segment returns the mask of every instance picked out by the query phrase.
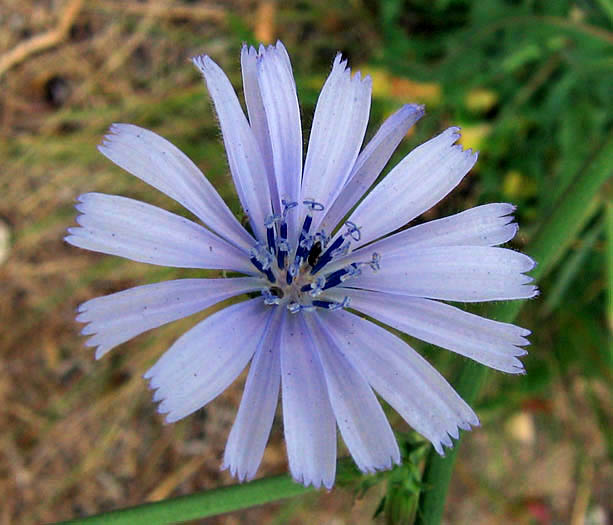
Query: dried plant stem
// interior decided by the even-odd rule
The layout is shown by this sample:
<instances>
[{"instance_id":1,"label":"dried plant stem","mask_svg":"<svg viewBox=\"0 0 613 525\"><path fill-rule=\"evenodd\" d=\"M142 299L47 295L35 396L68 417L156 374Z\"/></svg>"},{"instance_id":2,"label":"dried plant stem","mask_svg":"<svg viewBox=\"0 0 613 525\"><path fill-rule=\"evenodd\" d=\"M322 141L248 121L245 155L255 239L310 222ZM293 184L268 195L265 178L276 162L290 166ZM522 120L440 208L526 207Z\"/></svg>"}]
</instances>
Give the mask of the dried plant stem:
<instances>
[{"instance_id":1,"label":"dried plant stem","mask_svg":"<svg viewBox=\"0 0 613 525\"><path fill-rule=\"evenodd\" d=\"M153 12L156 18L171 19L210 20L225 20L227 13L227 9L222 6L204 5L167 5L162 2L157 2L143 3L133 2L101 1L96 7L108 10L115 10L120 9L126 13L145 15Z\"/></svg>"},{"instance_id":2,"label":"dried plant stem","mask_svg":"<svg viewBox=\"0 0 613 525\"><path fill-rule=\"evenodd\" d=\"M60 44L66 37L74 20L80 11L83 4L83 0L69 0L60 17L57 27L42 34L33 37L28 40L22 42L7 52L0 56L0 78L13 67L24 61L30 56Z\"/></svg>"}]
</instances>

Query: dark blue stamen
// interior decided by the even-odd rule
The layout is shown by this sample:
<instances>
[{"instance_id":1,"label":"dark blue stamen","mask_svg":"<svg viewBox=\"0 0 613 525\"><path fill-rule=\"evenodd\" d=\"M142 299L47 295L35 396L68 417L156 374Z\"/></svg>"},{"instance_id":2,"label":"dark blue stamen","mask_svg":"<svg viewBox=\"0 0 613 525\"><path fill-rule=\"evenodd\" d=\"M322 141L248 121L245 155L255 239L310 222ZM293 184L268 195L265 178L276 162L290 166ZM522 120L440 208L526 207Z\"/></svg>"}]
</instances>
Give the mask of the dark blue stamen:
<instances>
[{"instance_id":1,"label":"dark blue stamen","mask_svg":"<svg viewBox=\"0 0 613 525\"><path fill-rule=\"evenodd\" d=\"M337 304L335 303L330 301L318 300L313 300L312 303L313 306L323 308L329 309L332 305Z\"/></svg>"},{"instance_id":2,"label":"dark blue stamen","mask_svg":"<svg viewBox=\"0 0 613 525\"><path fill-rule=\"evenodd\" d=\"M318 272L322 268L329 262L333 259L333 253L336 249L340 248L344 241L344 236L339 236L327 249L319 258L317 262L310 272L312 275Z\"/></svg>"},{"instance_id":3,"label":"dark blue stamen","mask_svg":"<svg viewBox=\"0 0 613 525\"><path fill-rule=\"evenodd\" d=\"M356 242L360 240L361 238L360 228L354 223L350 221L346 221L345 226L347 227L347 231L336 239L321 256L313 267L310 273L315 274L329 262L334 258L340 255L344 255L347 253L349 246L349 241L345 244L343 244L346 238L350 237Z\"/></svg>"},{"instance_id":4,"label":"dark blue stamen","mask_svg":"<svg viewBox=\"0 0 613 525\"><path fill-rule=\"evenodd\" d=\"M258 270L266 275L270 282L274 284L276 281L275 277L271 269L269 268L265 270L260 262L254 257L250 257L250 260L252 263Z\"/></svg>"},{"instance_id":5,"label":"dark blue stamen","mask_svg":"<svg viewBox=\"0 0 613 525\"><path fill-rule=\"evenodd\" d=\"M343 268L336 271L326 276L326 281L322 289L325 290L330 288L336 286L342 282L341 277L347 274L348 272L347 268Z\"/></svg>"},{"instance_id":6,"label":"dark blue stamen","mask_svg":"<svg viewBox=\"0 0 613 525\"><path fill-rule=\"evenodd\" d=\"M254 257L250 257L250 260L255 267L261 272L264 272L262 264Z\"/></svg>"},{"instance_id":7,"label":"dark blue stamen","mask_svg":"<svg viewBox=\"0 0 613 525\"><path fill-rule=\"evenodd\" d=\"M283 270L285 266L285 262L287 253L288 252L284 250L279 246L278 245L277 256L277 263L280 270Z\"/></svg>"},{"instance_id":8,"label":"dark blue stamen","mask_svg":"<svg viewBox=\"0 0 613 525\"><path fill-rule=\"evenodd\" d=\"M331 273L331 274L325 276L326 280L324 286L323 284L322 291L330 288L336 286L346 280L350 277L354 277L360 274L359 263L353 263L348 266Z\"/></svg>"},{"instance_id":9,"label":"dark blue stamen","mask_svg":"<svg viewBox=\"0 0 613 525\"><path fill-rule=\"evenodd\" d=\"M295 261L301 260L301 261L307 258L309 252L312 246L313 240L308 237L304 237L301 233L300 240L299 245L298 245L295 257Z\"/></svg>"},{"instance_id":10,"label":"dark blue stamen","mask_svg":"<svg viewBox=\"0 0 613 525\"><path fill-rule=\"evenodd\" d=\"M275 239L274 222L271 226L267 226L267 238L268 248L272 251L274 252L275 248Z\"/></svg>"},{"instance_id":11,"label":"dark blue stamen","mask_svg":"<svg viewBox=\"0 0 613 525\"><path fill-rule=\"evenodd\" d=\"M300 234L297 247L296 246L295 262L301 261L306 259L314 243L314 238L308 235L313 221L312 211L323 211L324 207L323 204L317 202L312 199L306 199L302 202L308 209Z\"/></svg>"},{"instance_id":12,"label":"dark blue stamen","mask_svg":"<svg viewBox=\"0 0 613 525\"><path fill-rule=\"evenodd\" d=\"M279 236L277 241L276 248L277 263L280 269L284 269L285 265L286 255L289 250L287 242L287 238L288 228L287 223L283 215L279 220L278 224Z\"/></svg>"},{"instance_id":13,"label":"dark blue stamen","mask_svg":"<svg viewBox=\"0 0 613 525\"><path fill-rule=\"evenodd\" d=\"M277 252L278 263L280 268L283 269L285 264L284 260L279 257L279 252L282 252L279 248L281 244L287 241L288 235L288 227L287 222L285 219L287 215L288 211L297 206L298 206L298 202L289 202L284 199L282 201L283 211L280 217L278 217L279 225L279 239L276 246Z\"/></svg>"},{"instance_id":14,"label":"dark blue stamen","mask_svg":"<svg viewBox=\"0 0 613 525\"><path fill-rule=\"evenodd\" d=\"M308 234L312 223L313 218L311 214L307 214L304 221L301 234L305 236Z\"/></svg>"},{"instance_id":15,"label":"dark blue stamen","mask_svg":"<svg viewBox=\"0 0 613 525\"><path fill-rule=\"evenodd\" d=\"M265 226L267 230L267 243L269 250L269 252L274 254L276 249L275 228L276 223L283 220L283 217L279 215L269 215L265 221Z\"/></svg>"},{"instance_id":16,"label":"dark blue stamen","mask_svg":"<svg viewBox=\"0 0 613 525\"><path fill-rule=\"evenodd\" d=\"M313 217L310 213L306 215L300 235L296 252L295 258L296 262L299 259L304 260L307 256L309 252L312 245L312 241L309 242L308 234L311 226Z\"/></svg>"}]
</instances>

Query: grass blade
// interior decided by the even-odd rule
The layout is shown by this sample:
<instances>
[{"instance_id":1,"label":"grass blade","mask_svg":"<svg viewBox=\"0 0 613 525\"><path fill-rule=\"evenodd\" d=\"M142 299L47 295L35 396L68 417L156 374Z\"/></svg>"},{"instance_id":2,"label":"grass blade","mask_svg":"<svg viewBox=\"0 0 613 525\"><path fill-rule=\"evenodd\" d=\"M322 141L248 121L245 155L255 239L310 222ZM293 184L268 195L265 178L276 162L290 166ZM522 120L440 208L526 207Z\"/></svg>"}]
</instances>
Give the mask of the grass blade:
<instances>
[{"instance_id":1,"label":"grass blade","mask_svg":"<svg viewBox=\"0 0 613 525\"><path fill-rule=\"evenodd\" d=\"M611 163L613 156L613 134L611 134L600 147L585 170L580 170L567 190L562 196L549 219L544 221L541 228L526 251L539 263L533 272L535 280L540 280L562 256L570 241L577 235L587 203L591 202L603 184L613 173ZM423 492L416 522L422 525L436 525L441 522L447 494L460 441L458 441L453 449L448 452L446 457L441 457L431 450L424 476L424 483L431 488ZM468 404L473 404L486 378L488 368L469 361L463 368L456 386L458 392ZM512 322L525 302L513 301L514 302L497 303L493 309L491 317L504 322Z\"/></svg>"}]
</instances>

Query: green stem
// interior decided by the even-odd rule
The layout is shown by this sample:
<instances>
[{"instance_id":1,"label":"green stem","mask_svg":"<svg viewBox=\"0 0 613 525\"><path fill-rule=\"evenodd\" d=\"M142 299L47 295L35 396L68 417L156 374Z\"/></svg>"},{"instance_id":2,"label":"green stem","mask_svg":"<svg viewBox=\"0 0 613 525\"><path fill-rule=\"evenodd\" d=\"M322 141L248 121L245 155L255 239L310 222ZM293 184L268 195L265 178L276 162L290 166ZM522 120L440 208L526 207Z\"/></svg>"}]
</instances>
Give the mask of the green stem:
<instances>
[{"instance_id":1,"label":"green stem","mask_svg":"<svg viewBox=\"0 0 613 525\"><path fill-rule=\"evenodd\" d=\"M312 486L306 487L293 481L289 475L281 475L256 480L248 483L231 485L198 493L135 506L59 523L59 525L70 524L83 524L88 525L98 523L106 525L160 525L210 517L259 505L273 502L317 491ZM348 457L338 459L336 470L338 487L349 483L363 475L355 466L354 462Z\"/></svg>"},{"instance_id":2,"label":"green stem","mask_svg":"<svg viewBox=\"0 0 613 525\"><path fill-rule=\"evenodd\" d=\"M613 333L613 202L608 201L606 207L606 241L607 245L606 254L606 269L607 277L608 299L606 319L607 325L610 333ZM608 356L607 362L613 372L613 338L610 338L607 350Z\"/></svg>"},{"instance_id":3,"label":"green stem","mask_svg":"<svg viewBox=\"0 0 613 525\"><path fill-rule=\"evenodd\" d=\"M551 216L545 220L529 247L528 252L539 264L533 272L533 276L538 282L562 256L563 251L577 234L583 223L582 217L590 203L606 180L612 175L611 160L613 156L613 134L606 139L590 161L585 170L580 170L567 190L561 197ZM448 451L447 456L442 457L432 451L428 459L423 481L430 488L422 493L418 514L417 523L424 525L436 525L441 522L448 488L460 443L459 440L452 450ZM490 369L469 361L462 370L457 385L457 391L468 404L474 403ZM525 302L514 301L503 303L496 303L491 317L504 322L512 322Z\"/></svg>"},{"instance_id":4,"label":"green stem","mask_svg":"<svg viewBox=\"0 0 613 525\"><path fill-rule=\"evenodd\" d=\"M151 525L173 523L203 518L300 495L314 491L313 487L305 487L292 481L288 475L281 475L257 480L249 483L224 487L193 494L111 511L93 516L64 522L72 524L82 524L129 525Z\"/></svg>"}]
</instances>

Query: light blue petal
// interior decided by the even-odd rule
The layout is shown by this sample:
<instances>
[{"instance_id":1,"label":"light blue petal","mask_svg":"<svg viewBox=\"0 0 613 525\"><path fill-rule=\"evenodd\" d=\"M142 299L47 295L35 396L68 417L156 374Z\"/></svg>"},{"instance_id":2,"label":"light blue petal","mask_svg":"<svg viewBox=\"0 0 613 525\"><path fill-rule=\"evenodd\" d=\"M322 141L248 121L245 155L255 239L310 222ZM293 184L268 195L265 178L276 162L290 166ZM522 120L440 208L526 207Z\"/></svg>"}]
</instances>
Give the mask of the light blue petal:
<instances>
[{"instance_id":1,"label":"light blue petal","mask_svg":"<svg viewBox=\"0 0 613 525\"><path fill-rule=\"evenodd\" d=\"M147 372L144 377L150 380L150 387L156 390L153 401L161 401L157 411L167 414L165 420L169 423L179 420L204 406L224 391L244 369L259 345L270 319L273 310L263 304L259 297L227 307L208 317L178 339Z\"/></svg>"},{"instance_id":2,"label":"light blue petal","mask_svg":"<svg viewBox=\"0 0 613 525\"><path fill-rule=\"evenodd\" d=\"M244 96L251 128L261 151L266 170L274 212L279 214L279 206L280 200L274 170L272 149L269 129L257 75L257 68L258 54L255 48L244 44L241 50L241 65Z\"/></svg>"},{"instance_id":3,"label":"light blue petal","mask_svg":"<svg viewBox=\"0 0 613 525\"><path fill-rule=\"evenodd\" d=\"M409 104L402 107L385 121L374 136L360 153L353 167L348 180L330 208L326 212L325 217L320 226L327 232L332 232L334 229L373 184L408 131L424 114L424 107L416 104Z\"/></svg>"},{"instance_id":4,"label":"light blue petal","mask_svg":"<svg viewBox=\"0 0 613 525\"><path fill-rule=\"evenodd\" d=\"M472 208L457 214L423 223L387 237L374 243L362 249L368 251L374 250L387 255L393 255L409 246L495 246L510 241L518 231L518 225L514 221L513 213L515 209L514 205L503 203L493 203Z\"/></svg>"},{"instance_id":5,"label":"light blue petal","mask_svg":"<svg viewBox=\"0 0 613 525\"><path fill-rule=\"evenodd\" d=\"M260 47L257 69L258 80L270 136L275 177L280 199L289 202L297 202L300 197L300 185L302 173L302 137L300 113L295 84L288 55L282 43L278 42L276 46ZM295 213L290 213L287 218L291 239L297 232L297 218ZM282 209L277 202L277 213Z\"/></svg>"},{"instance_id":6,"label":"light blue petal","mask_svg":"<svg viewBox=\"0 0 613 525\"><path fill-rule=\"evenodd\" d=\"M270 433L278 401L280 381L280 323L282 310L277 308L254 356L251 364L239 410L226 445L222 469L229 469L232 475L241 481L250 480L254 477L261 462Z\"/></svg>"},{"instance_id":7,"label":"light blue petal","mask_svg":"<svg viewBox=\"0 0 613 525\"><path fill-rule=\"evenodd\" d=\"M371 385L414 429L429 439L439 454L443 454L443 446L453 446L450 437L458 438L458 428L468 429L479 424L478 418L471 409L436 370L407 344L386 330L349 312L341 310L334 312L323 312L320 317L343 353L354 363Z\"/></svg>"},{"instance_id":8,"label":"light blue petal","mask_svg":"<svg viewBox=\"0 0 613 525\"><path fill-rule=\"evenodd\" d=\"M357 245L363 245L401 227L433 206L455 188L476 162L477 154L469 150L465 152L460 145L453 145L459 138L459 128L451 128L413 150L370 192L351 215L349 219L361 228L361 239Z\"/></svg>"},{"instance_id":9,"label":"light blue petal","mask_svg":"<svg viewBox=\"0 0 613 525\"><path fill-rule=\"evenodd\" d=\"M184 268L225 269L251 274L255 272L246 253L225 241L203 227L187 219L146 203L124 197L97 193L88 193L80 196L76 208L83 214L77 217L80 227L67 229L69 234L65 239L68 243L78 247L151 264Z\"/></svg>"},{"instance_id":10,"label":"light blue petal","mask_svg":"<svg viewBox=\"0 0 613 525\"><path fill-rule=\"evenodd\" d=\"M455 246L413 247L409 245L390 256L381 253L380 270L376 272L366 269L358 276L346 282L346 286L396 294L453 301L474 302L531 298L538 294L537 288L531 284L532 278L524 274L534 268L535 263L530 257L512 250L496 247L472 246Z\"/></svg>"},{"instance_id":11,"label":"light blue petal","mask_svg":"<svg viewBox=\"0 0 613 525\"><path fill-rule=\"evenodd\" d=\"M362 144L369 116L372 84L370 77L361 78L359 72L351 78L351 72L339 54L335 59L332 70L320 93L315 112L304 169L301 194L301 199L312 199L322 204L326 210L339 194L350 175ZM313 221L313 230L316 230L324 216L316 215Z\"/></svg>"},{"instance_id":12,"label":"light blue petal","mask_svg":"<svg viewBox=\"0 0 613 525\"><path fill-rule=\"evenodd\" d=\"M130 124L113 124L98 149L104 155L119 166L174 199L197 216L205 224L227 241L247 251L255 244L252 236L242 227L216 190L192 161L176 147L165 139L150 131Z\"/></svg>"},{"instance_id":13,"label":"light blue petal","mask_svg":"<svg viewBox=\"0 0 613 525\"><path fill-rule=\"evenodd\" d=\"M392 430L379 403L365 378L333 341L325 326L319 319L319 314L305 315L305 320L310 330L322 364L332 407L342 436L358 467L364 472L372 472L391 468L393 464L400 464L400 452Z\"/></svg>"},{"instance_id":14,"label":"light blue petal","mask_svg":"<svg viewBox=\"0 0 613 525\"><path fill-rule=\"evenodd\" d=\"M334 414L331 407L323 370L302 315L298 314L291 314L284 310L281 332L281 362L283 415L285 438L291 474L296 481L308 486L331 488L334 482L336 462L336 430Z\"/></svg>"},{"instance_id":15,"label":"light blue petal","mask_svg":"<svg viewBox=\"0 0 613 525\"><path fill-rule=\"evenodd\" d=\"M525 373L524 367L517 357L527 354L522 347L530 344L526 337L530 332L515 325L499 322L481 317L440 302L421 298L360 290L344 290L351 301L351 307L392 327L419 339L455 352L492 368L510 373Z\"/></svg>"},{"instance_id":16,"label":"light blue petal","mask_svg":"<svg viewBox=\"0 0 613 525\"><path fill-rule=\"evenodd\" d=\"M87 323L81 333L85 335L94 335L86 342L87 346L96 346L96 359L100 358L116 346L146 331L191 315L228 298L261 289L263 283L257 278L227 278L225 279L183 279L163 282L136 287L105 296L92 299L80 305L77 321Z\"/></svg>"},{"instance_id":17,"label":"light blue petal","mask_svg":"<svg viewBox=\"0 0 613 525\"><path fill-rule=\"evenodd\" d=\"M225 74L217 64L206 55L202 55L192 58L193 62L203 74L217 113L228 158L228 162L241 204L249 217L252 228L260 242L265 240L265 220L271 213L271 201L265 166L260 149L241 107L233 87Z\"/></svg>"}]
</instances>

